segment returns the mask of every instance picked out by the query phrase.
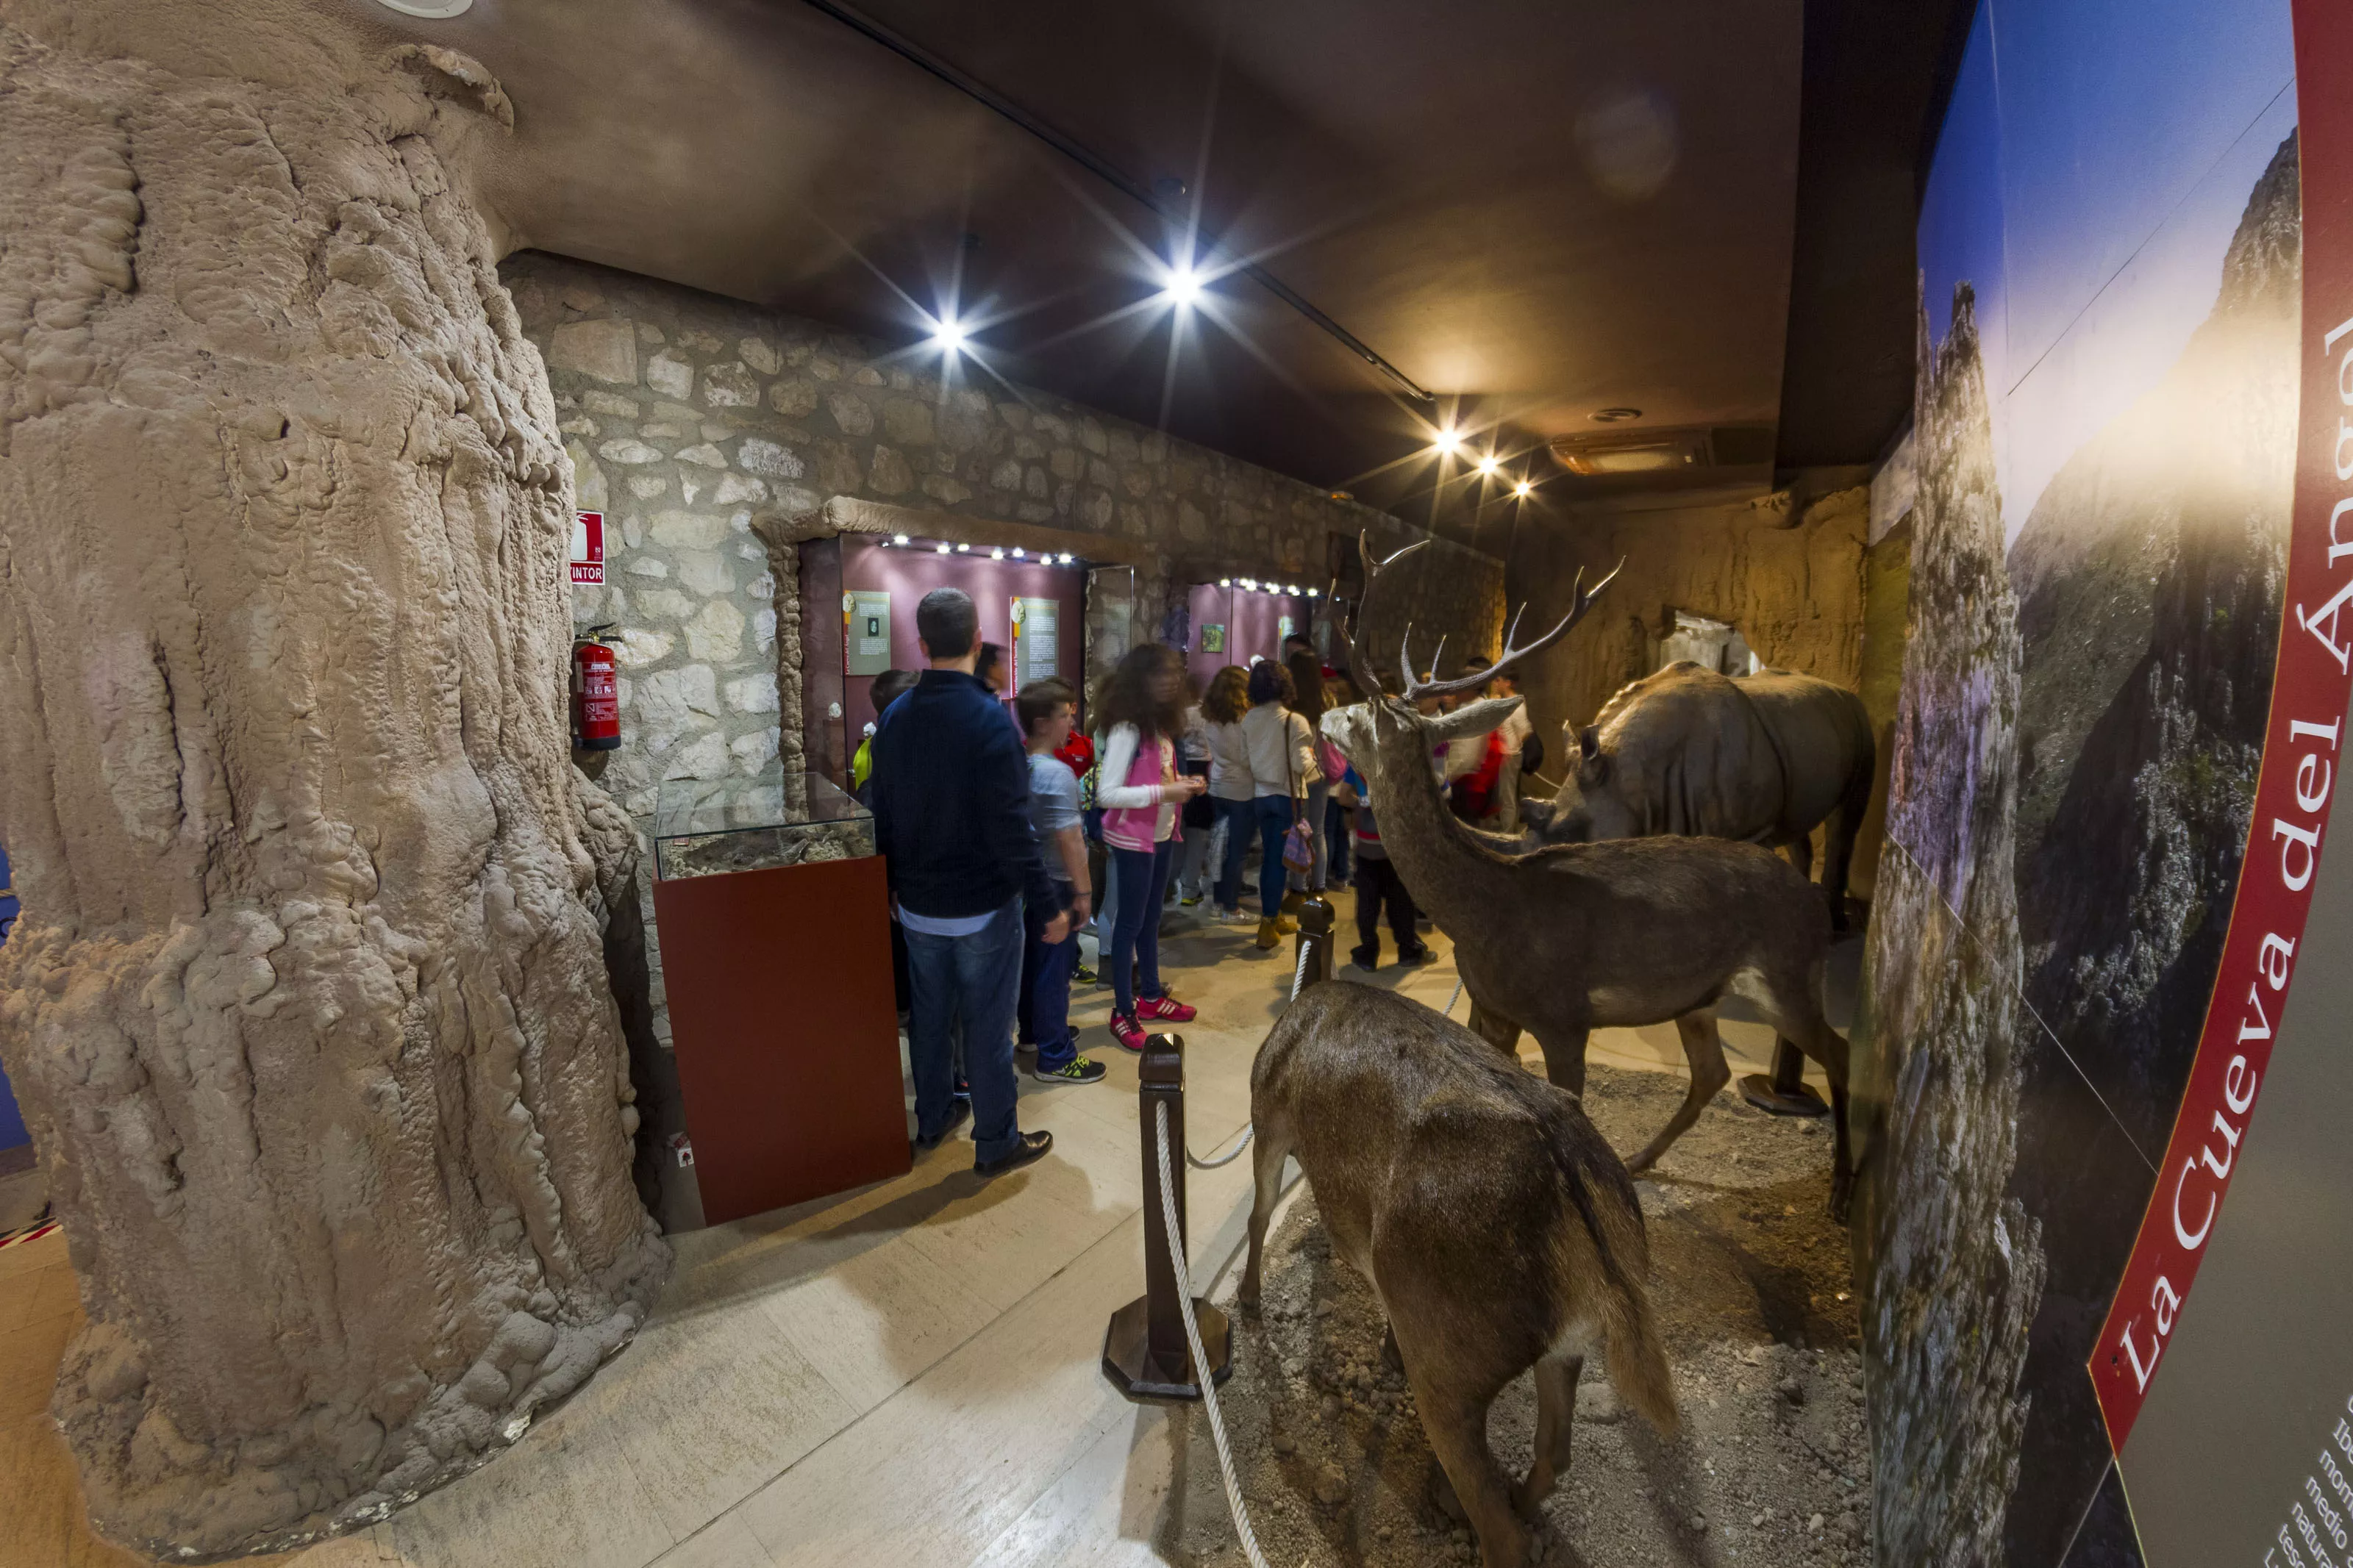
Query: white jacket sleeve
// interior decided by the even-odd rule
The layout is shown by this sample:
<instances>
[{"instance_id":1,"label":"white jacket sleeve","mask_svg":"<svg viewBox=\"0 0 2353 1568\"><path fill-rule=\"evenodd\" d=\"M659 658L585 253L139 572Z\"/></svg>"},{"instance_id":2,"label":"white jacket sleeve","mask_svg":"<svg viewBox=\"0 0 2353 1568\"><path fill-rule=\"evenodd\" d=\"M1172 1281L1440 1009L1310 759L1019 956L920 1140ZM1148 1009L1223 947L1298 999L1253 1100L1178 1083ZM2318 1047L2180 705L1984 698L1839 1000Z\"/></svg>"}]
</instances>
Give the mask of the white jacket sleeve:
<instances>
[{"instance_id":1,"label":"white jacket sleeve","mask_svg":"<svg viewBox=\"0 0 2353 1568\"><path fill-rule=\"evenodd\" d=\"M1124 783L1136 757L1140 742L1139 732L1134 725L1124 723L1115 726L1102 742L1096 796L1097 805L1103 809L1124 809L1151 807L1162 804L1162 790L1159 784L1139 785Z\"/></svg>"},{"instance_id":2,"label":"white jacket sleeve","mask_svg":"<svg viewBox=\"0 0 2353 1568\"><path fill-rule=\"evenodd\" d=\"M1305 717L1295 712L1286 712L1286 737L1293 753L1291 763L1294 785L1303 795L1308 787L1323 780L1316 758L1313 730Z\"/></svg>"}]
</instances>

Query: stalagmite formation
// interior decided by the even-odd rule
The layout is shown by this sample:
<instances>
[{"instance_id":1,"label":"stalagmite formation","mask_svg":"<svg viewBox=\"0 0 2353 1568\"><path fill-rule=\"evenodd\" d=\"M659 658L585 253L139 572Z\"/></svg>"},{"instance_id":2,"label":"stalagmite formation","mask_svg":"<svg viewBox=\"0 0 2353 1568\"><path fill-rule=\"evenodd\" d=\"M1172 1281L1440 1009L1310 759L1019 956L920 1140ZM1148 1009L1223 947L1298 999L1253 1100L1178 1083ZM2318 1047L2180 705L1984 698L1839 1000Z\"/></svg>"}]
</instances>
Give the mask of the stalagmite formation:
<instances>
[{"instance_id":1,"label":"stalagmite formation","mask_svg":"<svg viewBox=\"0 0 2353 1568\"><path fill-rule=\"evenodd\" d=\"M475 1465L628 1339L667 1259L628 1176L636 1119L597 923L609 890L626 885L635 835L569 766L562 719L569 476L539 357L522 336L460 170L467 139L502 137L514 111L478 65L443 50L409 51L297 90L63 53L0 27L0 819L25 912L0 956L0 1055L26 1105L79 1268L89 1326L69 1352L53 1407L82 1462L93 1520L145 1550L227 1552L367 1519Z\"/></svg>"}]
</instances>

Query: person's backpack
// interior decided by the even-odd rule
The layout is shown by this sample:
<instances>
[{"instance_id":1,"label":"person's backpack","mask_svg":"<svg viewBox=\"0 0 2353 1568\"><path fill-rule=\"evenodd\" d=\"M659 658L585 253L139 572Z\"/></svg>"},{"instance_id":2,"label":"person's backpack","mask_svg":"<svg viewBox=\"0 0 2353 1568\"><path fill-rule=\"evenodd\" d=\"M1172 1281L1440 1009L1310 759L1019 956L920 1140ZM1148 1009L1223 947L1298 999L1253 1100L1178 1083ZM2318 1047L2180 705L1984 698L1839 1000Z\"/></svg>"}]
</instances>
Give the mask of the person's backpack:
<instances>
[{"instance_id":1,"label":"person's backpack","mask_svg":"<svg viewBox=\"0 0 2353 1568\"><path fill-rule=\"evenodd\" d=\"M1544 763L1545 752L1540 734L1533 731L1524 738L1522 752L1523 762L1522 772L1526 774L1540 772Z\"/></svg>"}]
</instances>

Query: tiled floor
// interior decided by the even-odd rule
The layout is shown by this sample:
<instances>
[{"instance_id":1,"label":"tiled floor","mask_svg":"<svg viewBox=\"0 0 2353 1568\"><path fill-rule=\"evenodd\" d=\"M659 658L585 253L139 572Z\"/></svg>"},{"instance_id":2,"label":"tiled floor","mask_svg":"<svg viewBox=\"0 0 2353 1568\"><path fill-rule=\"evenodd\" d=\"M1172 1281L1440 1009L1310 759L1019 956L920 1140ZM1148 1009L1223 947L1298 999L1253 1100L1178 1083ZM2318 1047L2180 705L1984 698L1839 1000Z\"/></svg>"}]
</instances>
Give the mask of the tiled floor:
<instances>
[{"instance_id":1,"label":"tiled floor","mask_svg":"<svg viewBox=\"0 0 2353 1568\"><path fill-rule=\"evenodd\" d=\"M828 1564L999 1565L1156 1561L1152 1529L1170 1482L1165 1413L1122 1400L1098 1367L1107 1316L1142 1290L1141 1169L1134 1060L1107 1043L1108 991L1081 992L1086 1046L1111 1068L1102 1085L1023 1084L1022 1125L1055 1132L1054 1153L1021 1173L984 1184L970 1173L970 1144L959 1140L924 1157L907 1176L838 1197L675 1238L678 1266L659 1306L632 1347L495 1461L368 1532L281 1560L316 1568L392 1562L425 1568L820 1568ZM81 1319L60 1236L0 1253L0 1568L139 1563L89 1536L70 1461L45 1410L59 1354ZM1188 1139L1198 1152L1225 1146L1248 1122L1248 1067L1287 994L1291 953L1256 954L1247 927L1205 927L1187 913L1171 915L1166 969L1171 988L1202 1013L1187 1027ZM1238 1260L1251 1179L1248 1159L1190 1178L1188 1199L1197 1287L1213 1291ZM1592 1060L1682 1073L1676 1031L1664 1026L1597 1034ZM1456 981L1446 942L1434 938L1441 961L1418 971L1342 973L1446 1007ZM1762 1026L1725 1022L1736 1072L1761 1069L1771 1038Z\"/></svg>"}]
</instances>

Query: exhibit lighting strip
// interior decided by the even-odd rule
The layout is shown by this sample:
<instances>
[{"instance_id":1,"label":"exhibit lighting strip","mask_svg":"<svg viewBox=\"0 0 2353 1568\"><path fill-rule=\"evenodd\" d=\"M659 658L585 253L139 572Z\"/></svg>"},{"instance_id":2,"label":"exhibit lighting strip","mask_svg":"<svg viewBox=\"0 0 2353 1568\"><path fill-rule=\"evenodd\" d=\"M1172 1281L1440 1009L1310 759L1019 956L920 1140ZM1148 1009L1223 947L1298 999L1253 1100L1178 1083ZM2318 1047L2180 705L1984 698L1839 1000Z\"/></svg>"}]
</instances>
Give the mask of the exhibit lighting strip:
<instances>
[{"instance_id":1,"label":"exhibit lighting strip","mask_svg":"<svg viewBox=\"0 0 2353 1568\"><path fill-rule=\"evenodd\" d=\"M1043 142L1167 222L1192 229L1198 238L1195 252L1218 249L1217 237L1199 230L1191 214L1172 210L1149 187L1124 173L1105 158L928 49L839 0L806 0L807 4L897 54ZM1237 260L1232 267L1305 318L1419 402L1434 405L1437 398L1372 348L1255 262ZM1172 279L1171 292L1198 296L1198 285L1189 267ZM952 332L959 345L965 334L956 323L944 322L934 338Z\"/></svg>"},{"instance_id":2,"label":"exhibit lighting strip","mask_svg":"<svg viewBox=\"0 0 2353 1568\"><path fill-rule=\"evenodd\" d=\"M1005 547L997 546L989 548L989 559L1001 562L1008 559L1029 564L1030 558L1025 546ZM1079 563L1071 552L1041 552L1035 558L1035 564L1069 567ZM951 542L944 541L926 541L932 550L936 554L970 553L973 546L968 542ZM902 531L877 542L881 548L913 548L920 542Z\"/></svg>"}]
</instances>

